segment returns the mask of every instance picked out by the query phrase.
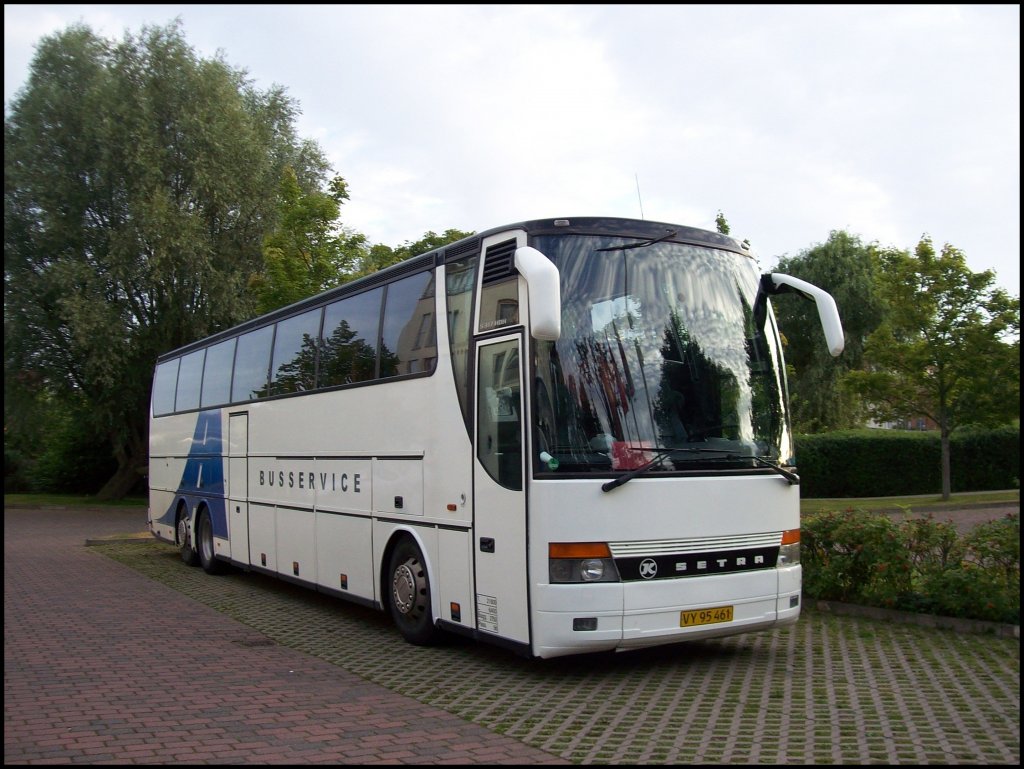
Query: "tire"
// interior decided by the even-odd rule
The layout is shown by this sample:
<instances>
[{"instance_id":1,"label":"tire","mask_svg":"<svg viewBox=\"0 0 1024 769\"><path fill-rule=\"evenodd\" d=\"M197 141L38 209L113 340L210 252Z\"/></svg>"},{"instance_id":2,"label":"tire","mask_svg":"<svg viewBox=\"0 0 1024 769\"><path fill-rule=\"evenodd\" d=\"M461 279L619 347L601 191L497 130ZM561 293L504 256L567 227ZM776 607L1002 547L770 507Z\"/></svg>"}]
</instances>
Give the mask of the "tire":
<instances>
[{"instance_id":1,"label":"tire","mask_svg":"<svg viewBox=\"0 0 1024 769\"><path fill-rule=\"evenodd\" d=\"M419 548L411 539L401 538L391 553L387 575L388 603L391 616L402 636L409 642L416 645L431 645L439 635L432 615L430 586L425 563Z\"/></svg>"},{"instance_id":2,"label":"tire","mask_svg":"<svg viewBox=\"0 0 1024 769\"><path fill-rule=\"evenodd\" d=\"M217 558L213 538L213 529L211 516L208 510L203 509L200 513L196 529L197 547L200 564L205 572L212 575L222 574L225 569L225 563Z\"/></svg>"},{"instance_id":3,"label":"tire","mask_svg":"<svg viewBox=\"0 0 1024 769\"><path fill-rule=\"evenodd\" d=\"M189 566L195 566L199 564L199 557L197 552L192 545L192 538L189 523L189 517L184 509L179 513L176 531L179 550L180 555L184 563Z\"/></svg>"}]
</instances>

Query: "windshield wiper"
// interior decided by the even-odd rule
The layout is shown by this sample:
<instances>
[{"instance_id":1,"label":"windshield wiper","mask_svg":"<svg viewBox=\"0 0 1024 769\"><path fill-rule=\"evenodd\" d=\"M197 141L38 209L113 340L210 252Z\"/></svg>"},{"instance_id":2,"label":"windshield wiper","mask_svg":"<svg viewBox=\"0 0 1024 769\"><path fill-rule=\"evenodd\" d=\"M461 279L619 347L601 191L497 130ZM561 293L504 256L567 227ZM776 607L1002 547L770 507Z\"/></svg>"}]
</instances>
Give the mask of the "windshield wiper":
<instances>
[{"instance_id":1,"label":"windshield wiper","mask_svg":"<svg viewBox=\"0 0 1024 769\"><path fill-rule=\"evenodd\" d=\"M602 491L608 492L626 483L633 478L646 472L663 459L675 453L728 453L723 449L683 448L663 448L655 449L656 453L651 460L640 466L631 470L616 478L603 484ZM652 450L646 448L642 450Z\"/></svg>"},{"instance_id":2,"label":"windshield wiper","mask_svg":"<svg viewBox=\"0 0 1024 769\"><path fill-rule=\"evenodd\" d=\"M639 248L647 247L656 243L664 241L677 235L677 231L670 231L660 237L625 245L617 246L612 246L595 249L595 252L601 252Z\"/></svg>"},{"instance_id":3,"label":"windshield wiper","mask_svg":"<svg viewBox=\"0 0 1024 769\"><path fill-rule=\"evenodd\" d=\"M608 492L626 483L630 480L646 472L662 460L675 453L712 453L725 454L719 459L728 460L750 460L772 469L786 479L790 485L798 485L800 480L798 475L782 467L773 461L764 457L731 453L723 449L685 448L663 448L658 450L651 460L639 467L633 469L614 479L603 484L601 488L603 492Z\"/></svg>"},{"instance_id":4,"label":"windshield wiper","mask_svg":"<svg viewBox=\"0 0 1024 769\"><path fill-rule=\"evenodd\" d=\"M735 458L748 459L752 459L763 466L769 467L774 470L788 481L790 485L799 485L800 479L798 475L782 467L777 463L765 457L757 456L750 456L736 455Z\"/></svg>"}]
</instances>

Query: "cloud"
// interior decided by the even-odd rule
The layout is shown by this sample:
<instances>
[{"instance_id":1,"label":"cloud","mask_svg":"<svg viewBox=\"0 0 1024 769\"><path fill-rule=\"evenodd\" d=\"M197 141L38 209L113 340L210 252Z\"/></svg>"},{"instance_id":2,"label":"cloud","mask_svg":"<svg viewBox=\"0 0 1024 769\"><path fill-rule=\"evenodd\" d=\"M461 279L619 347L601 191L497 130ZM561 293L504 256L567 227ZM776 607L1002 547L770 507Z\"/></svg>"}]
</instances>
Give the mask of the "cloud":
<instances>
[{"instance_id":1,"label":"cloud","mask_svg":"<svg viewBox=\"0 0 1024 769\"><path fill-rule=\"evenodd\" d=\"M315 139L350 185L352 200L342 209L344 224L392 246L452 227L476 231L528 218L591 215L641 216L711 229L720 209L740 237L749 237L766 263L824 241L831 230L847 228L867 240L912 249L923 232L963 249L973 270L995 269L1002 285L1019 295L1019 6L624 6L614 5L287 5L225 6L221 5L5 6L5 100L22 82L37 38L81 17L103 35L118 38L144 23L165 24L180 14L186 39L207 57L221 50L228 63L247 70L260 88L281 83L300 104L299 135Z\"/></svg>"}]
</instances>

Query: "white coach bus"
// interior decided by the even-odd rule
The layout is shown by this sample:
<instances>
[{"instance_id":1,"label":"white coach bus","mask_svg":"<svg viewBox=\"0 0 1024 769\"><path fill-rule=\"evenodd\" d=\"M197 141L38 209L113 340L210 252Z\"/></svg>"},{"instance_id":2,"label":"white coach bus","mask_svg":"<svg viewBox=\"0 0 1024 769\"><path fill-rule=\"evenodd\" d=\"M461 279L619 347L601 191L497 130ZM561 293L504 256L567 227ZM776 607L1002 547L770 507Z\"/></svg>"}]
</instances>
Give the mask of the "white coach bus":
<instances>
[{"instance_id":1,"label":"white coach bus","mask_svg":"<svg viewBox=\"0 0 1024 769\"><path fill-rule=\"evenodd\" d=\"M838 356L844 339L835 303L826 292L789 276L761 273L747 247L725 235L674 225L612 217L528 221L477 234L161 356L155 370L150 425L150 529L157 538L178 545L184 560L214 574L229 565L267 574L389 612L405 639L425 645L444 632L460 633L537 657L638 648L765 629L796 622L800 613L799 506L781 343L768 296L791 290L816 301L828 349Z\"/></svg>"}]
</instances>

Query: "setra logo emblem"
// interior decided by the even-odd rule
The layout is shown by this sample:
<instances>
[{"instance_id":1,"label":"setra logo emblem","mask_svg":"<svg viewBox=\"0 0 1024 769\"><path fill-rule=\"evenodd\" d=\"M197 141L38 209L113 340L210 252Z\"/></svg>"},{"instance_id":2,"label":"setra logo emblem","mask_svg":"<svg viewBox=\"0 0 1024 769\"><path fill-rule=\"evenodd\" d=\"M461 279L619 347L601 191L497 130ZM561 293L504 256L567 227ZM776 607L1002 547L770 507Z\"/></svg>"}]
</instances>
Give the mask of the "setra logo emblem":
<instances>
[{"instance_id":1,"label":"setra logo emblem","mask_svg":"<svg viewBox=\"0 0 1024 769\"><path fill-rule=\"evenodd\" d=\"M640 576L644 579L650 579L655 577L658 569L657 563L653 559L647 558L640 563L639 568Z\"/></svg>"}]
</instances>

